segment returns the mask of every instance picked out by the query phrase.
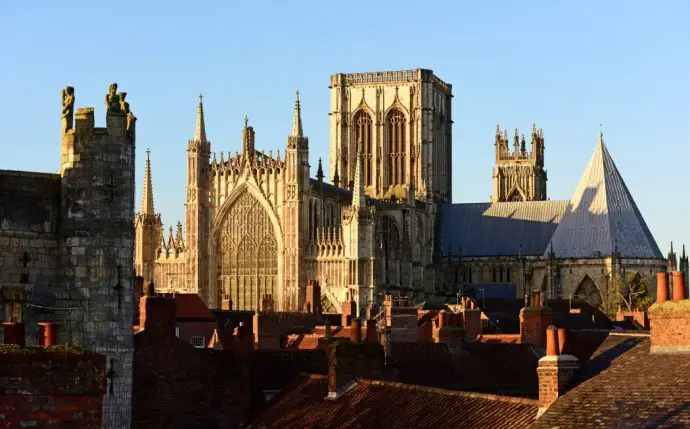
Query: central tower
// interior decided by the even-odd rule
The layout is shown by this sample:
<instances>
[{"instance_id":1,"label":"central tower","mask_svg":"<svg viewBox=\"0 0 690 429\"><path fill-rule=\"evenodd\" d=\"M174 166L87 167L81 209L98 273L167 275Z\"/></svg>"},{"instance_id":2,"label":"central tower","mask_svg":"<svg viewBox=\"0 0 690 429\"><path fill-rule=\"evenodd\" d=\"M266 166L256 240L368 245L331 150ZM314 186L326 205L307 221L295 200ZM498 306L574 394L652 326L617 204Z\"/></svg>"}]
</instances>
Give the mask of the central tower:
<instances>
[{"instance_id":1,"label":"central tower","mask_svg":"<svg viewBox=\"0 0 690 429\"><path fill-rule=\"evenodd\" d=\"M331 75L330 142L330 176L334 185L351 189L354 185L358 152L362 160L362 176L365 193L372 198L385 199L406 199L413 191L417 199L432 199L439 202L450 201L452 193L451 176L452 134L451 105L452 87L434 75L431 70L417 69L398 71L344 74Z\"/></svg>"}]
</instances>

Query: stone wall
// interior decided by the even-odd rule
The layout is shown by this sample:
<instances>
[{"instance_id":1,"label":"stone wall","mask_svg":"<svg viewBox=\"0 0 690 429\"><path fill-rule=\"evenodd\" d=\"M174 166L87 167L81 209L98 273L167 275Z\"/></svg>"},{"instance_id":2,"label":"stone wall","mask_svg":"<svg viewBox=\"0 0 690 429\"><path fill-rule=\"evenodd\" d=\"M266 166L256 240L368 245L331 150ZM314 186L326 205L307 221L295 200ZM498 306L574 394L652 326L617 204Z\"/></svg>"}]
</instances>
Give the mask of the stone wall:
<instances>
[{"instance_id":1,"label":"stone wall","mask_svg":"<svg viewBox=\"0 0 690 429\"><path fill-rule=\"evenodd\" d=\"M0 426L8 429L29 427L38 429L67 427L75 429L97 429L101 427L102 402L105 391L105 356L69 347L59 346L47 348L23 347L6 345L0 347Z\"/></svg>"}]
</instances>

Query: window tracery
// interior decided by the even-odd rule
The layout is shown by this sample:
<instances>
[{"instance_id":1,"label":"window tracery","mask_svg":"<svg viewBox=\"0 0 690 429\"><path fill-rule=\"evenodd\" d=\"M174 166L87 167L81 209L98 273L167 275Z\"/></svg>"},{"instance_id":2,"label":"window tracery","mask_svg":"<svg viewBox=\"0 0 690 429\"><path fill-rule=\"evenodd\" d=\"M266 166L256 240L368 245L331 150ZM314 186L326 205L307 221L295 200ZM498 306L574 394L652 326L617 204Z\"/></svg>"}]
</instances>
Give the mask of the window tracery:
<instances>
[{"instance_id":1,"label":"window tracery","mask_svg":"<svg viewBox=\"0 0 690 429\"><path fill-rule=\"evenodd\" d=\"M403 112L398 109L392 109L388 114L386 120L387 150L387 168L389 185L403 184L405 179L405 130L406 120Z\"/></svg>"},{"instance_id":2,"label":"window tracery","mask_svg":"<svg viewBox=\"0 0 690 429\"><path fill-rule=\"evenodd\" d=\"M360 110L355 114L353 122L354 128L355 144L359 145L356 149L362 157L363 167L363 175L365 186L371 186L374 181L373 151L372 120L369 114L365 110Z\"/></svg>"},{"instance_id":3,"label":"window tracery","mask_svg":"<svg viewBox=\"0 0 690 429\"><path fill-rule=\"evenodd\" d=\"M270 294L277 299L278 250L273 226L267 213L256 198L245 191L233 204L225 217L218 242L217 252L218 292L225 301L232 301L233 309L244 310L259 310L262 295Z\"/></svg>"}]
</instances>

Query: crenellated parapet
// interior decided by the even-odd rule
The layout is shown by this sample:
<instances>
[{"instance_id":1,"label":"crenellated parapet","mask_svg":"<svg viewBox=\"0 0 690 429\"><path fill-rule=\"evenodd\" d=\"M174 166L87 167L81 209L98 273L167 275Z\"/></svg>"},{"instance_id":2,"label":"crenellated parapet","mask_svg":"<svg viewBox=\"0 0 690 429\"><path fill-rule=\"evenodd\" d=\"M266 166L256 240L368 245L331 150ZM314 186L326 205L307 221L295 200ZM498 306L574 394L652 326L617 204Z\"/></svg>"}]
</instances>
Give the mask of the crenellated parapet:
<instances>
[{"instance_id":1,"label":"crenellated parapet","mask_svg":"<svg viewBox=\"0 0 690 429\"><path fill-rule=\"evenodd\" d=\"M544 145L544 138L543 129L537 130L536 126L533 122L531 134L531 149L527 151L525 134L520 135L517 128L515 128L513 139L513 149L511 152L507 130L505 129L501 133L500 125L497 125L495 138L496 154L496 162L505 161L512 161L525 160L536 163L538 165L543 165Z\"/></svg>"}]
</instances>

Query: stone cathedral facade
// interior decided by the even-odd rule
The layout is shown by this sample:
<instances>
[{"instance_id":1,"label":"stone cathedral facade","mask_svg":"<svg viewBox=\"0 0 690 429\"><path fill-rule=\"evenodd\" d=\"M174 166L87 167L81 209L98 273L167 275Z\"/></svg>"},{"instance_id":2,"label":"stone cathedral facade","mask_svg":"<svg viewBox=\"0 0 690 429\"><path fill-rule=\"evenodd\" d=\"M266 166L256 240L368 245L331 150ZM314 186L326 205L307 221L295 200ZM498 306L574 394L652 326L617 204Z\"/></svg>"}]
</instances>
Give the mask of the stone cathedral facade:
<instances>
[{"instance_id":1,"label":"stone cathedral facade","mask_svg":"<svg viewBox=\"0 0 690 429\"><path fill-rule=\"evenodd\" d=\"M154 209L151 164L146 163L141 211L135 216L135 271L160 292L198 292L209 307L223 309L304 311L309 304L307 281L316 279L321 287L321 300L326 312L340 312L344 303L354 300L360 313L380 304L386 293L405 294L420 300L454 300L457 293L481 293L517 297L533 289L543 289L549 297L580 296L598 305L607 297L613 277L627 270L647 277L652 288L654 279L650 274L666 263L601 140L572 200L548 201L546 196L545 141L543 130L532 127L530 146L516 132L511 152L507 132L496 129L492 203L452 204L452 87L428 69L331 75L329 178L325 176L320 159L314 177L310 177L309 140L303 130L299 93L295 102L292 127L282 152L262 150L247 119L242 134L242 151L233 154L214 151L206 134L203 102L199 99L195 133L187 145L186 222L164 232L161 217ZM597 202L596 216L583 216L582 198ZM582 233L591 221L601 226L596 232Z\"/></svg>"}]
</instances>

